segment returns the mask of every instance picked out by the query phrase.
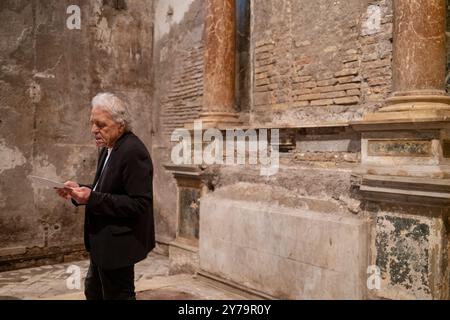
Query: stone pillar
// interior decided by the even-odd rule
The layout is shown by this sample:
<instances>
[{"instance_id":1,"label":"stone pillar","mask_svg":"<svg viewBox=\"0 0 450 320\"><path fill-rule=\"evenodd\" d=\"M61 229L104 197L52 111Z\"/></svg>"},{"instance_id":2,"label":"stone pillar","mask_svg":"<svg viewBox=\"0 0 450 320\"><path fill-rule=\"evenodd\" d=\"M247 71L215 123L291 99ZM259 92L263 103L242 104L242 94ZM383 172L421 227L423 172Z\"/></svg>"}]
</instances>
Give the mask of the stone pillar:
<instances>
[{"instance_id":1,"label":"stone pillar","mask_svg":"<svg viewBox=\"0 0 450 320\"><path fill-rule=\"evenodd\" d=\"M207 4L207 14L205 24L204 88L204 99L202 111L199 118L204 122L204 126L210 127L214 127L220 124L225 125L233 125L238 123L238 115L235 110L235 85L236 35L235 0L210 0L206 2Z\"/></svg>"},{"instance_id":2,"label":"stone pillar","mask_svg":"<svg viewBox=\"0 0 450 320\"><path fill-rule=\"evenodd\" d=\"M363 206L373 219L370 265L375 266L381 275L379 288L369 288L370 298L405 299L446 299L450 296L448 252L450 209L450 100L445 91L446 53L445 19L446 13L445 0L394 0L393 94L378 112L365 114L363 120L354 122L352 127L361 132L361 165L355 171L355 183L359 188Z\"/></svg>"},{"instance_id":3,"label":"stone pillar","mask_svg":"<svg viewBox=\"0 0 450 320\"><path fill-rule=\"evenodd\" d=\"M450 99L447 95L445 89L446 61L446 37L445 33L446 9L446 0L396 0L393 3L394 9L393 78L393 94L387 101L387 106L381 109L376 113L366 115L365 119L369 120L423 118L431 118L450 115Z\"/></svg>"},{"instance_id":4,"label":"stone pillar","mask_svg":"<svg viewBox=\"0 0 450 320\"><path fill-rule=\"evenodd\" d=\"M178 165L166 164L165 169L172 173L177 182L177 211L178 219L176 239L169 244L169 270L170 274L187 273L195 273L198 269L199 214L200 210L200 199L208 190L209 176L200 168L194 165Z\"/></svg>"}]
</instances>

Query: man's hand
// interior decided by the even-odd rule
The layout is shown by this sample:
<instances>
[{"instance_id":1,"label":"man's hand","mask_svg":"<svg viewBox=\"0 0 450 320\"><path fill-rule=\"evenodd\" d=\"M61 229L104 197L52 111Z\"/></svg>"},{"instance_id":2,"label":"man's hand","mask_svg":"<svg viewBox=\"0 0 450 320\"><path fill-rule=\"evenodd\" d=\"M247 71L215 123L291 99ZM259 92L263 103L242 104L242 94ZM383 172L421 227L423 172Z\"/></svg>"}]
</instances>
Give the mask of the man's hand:
<instances>
[{"instance_id":1,"label":"man's hand","mask_svg":"<svg viewBox=\"0 0 450 320\"><path fill-rule=\"evenodd\" d=\"M78 204L87 204L88 201L91 194L91 189L86 187L78 187L70 189L69 194L69 196L75 200Z\"/></svg>"},{"instance_id":2,"label":"man's hand","mask_svg":"<svg viewBox=\"0 0 450 320\"><path fill-rule=\"evenodd\" d=\"M58 195L63 198L69 200L67 199L71 199L71 197L70 192L72 188L79 188L79 187L78 183L72 181L68 181L64 183L65 187L66 188L55 188Z\"/></svg>"}]
</instances>

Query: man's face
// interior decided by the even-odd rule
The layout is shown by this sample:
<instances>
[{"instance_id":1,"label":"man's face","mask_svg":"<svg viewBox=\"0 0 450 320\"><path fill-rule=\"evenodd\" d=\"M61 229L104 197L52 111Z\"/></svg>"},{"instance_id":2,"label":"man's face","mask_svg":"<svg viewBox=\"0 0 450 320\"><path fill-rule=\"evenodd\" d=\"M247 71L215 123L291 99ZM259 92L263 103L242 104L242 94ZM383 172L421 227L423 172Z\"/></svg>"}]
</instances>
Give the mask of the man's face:
<instances>
[{"instance_id":1,"label":"man's face","mask_svg":"<svg viewBox=\"0 0 450 320\"><path fill-rule=\"evenodd\" d=\"M91 126L91 132L94 134L97 147L112 147L117 139L123 134L124 130L123 124L118 123L114 121L109 112L99 107L96 107L92 109L90 120Z\"/></svg>"}]
</instances>

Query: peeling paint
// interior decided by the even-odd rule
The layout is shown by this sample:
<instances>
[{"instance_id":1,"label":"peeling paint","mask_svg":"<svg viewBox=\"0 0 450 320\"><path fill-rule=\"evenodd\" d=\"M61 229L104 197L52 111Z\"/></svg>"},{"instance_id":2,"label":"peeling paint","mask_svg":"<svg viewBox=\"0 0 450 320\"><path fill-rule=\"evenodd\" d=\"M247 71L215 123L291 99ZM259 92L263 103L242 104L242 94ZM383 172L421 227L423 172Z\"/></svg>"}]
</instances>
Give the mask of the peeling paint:
<instances>
[{"instance_id":1,"label":"peeling paint","mask_svg":"<svg viewBox=\"0 0 450 320\"><path fill-rule=\"evenodd\" d=\"M16 167L24 165L26 163L26 159L20 150L16 147L12 149L6 146L5 140L0 140L0 174L6 170L8 170L16 168Z\"/></svg>"},{"instance_id":2,"label":"peeling paint","mask_svg":"<svg viewBox=\"0 0 450 320\"><path fill-rule=\"evenodd\" d=\"M381 15L382 15L380 6L376 5L369 5L369 6L366 13L364 22L363 22L361 34L364 36L367 35L371 35L380 32L381 26Z\"/></svg>"},{"instance_id":3,"label":"peeling paint","mask_svg":"<svg viewBox=\"0 0 450 320\"><path fill-rule=\"evenodd\" d=\"M110 46L111 44L111 40L112 34L111 30L108 25L108 21L106 17L102 17L95 29L96 30L96 34L97 46L102 49L107 50L109 54L110 53L112 49Z\"/></svg>"},{"instance_id":4,"label":"peeling paint","mask_svg":"<svg viewBox=\"0 0 450 320\"><path fill-rule=\"evenodd\" d=\"M161 1L161 0L156 2L155 11L155 41L157 41L170 31L173 24L177 24L181 22L185 15L188 11L191 4L192 4L193 0L167 0Z\"/></svg>"},{"instance_id":5,"label":"peeling paint","mask_svg":"<svg viewBox=\"0 0 450 320\"><path fill-rule=\"evenodd\" d=\"M386 213L380 213L377 218L376 223L376 231L375 246L376 256L375 263L381 269L382 283L382 295L391 299L406 298L413 298L425 299L433 297L433 285L430 281L433 272L432 261L439 259L438 250L432 253L432 248L439 244L439 236L435 236L434 233L440 233L439 227L432 218L429 219L421 217L401 215Z\"/></svg>"}]
</instances>

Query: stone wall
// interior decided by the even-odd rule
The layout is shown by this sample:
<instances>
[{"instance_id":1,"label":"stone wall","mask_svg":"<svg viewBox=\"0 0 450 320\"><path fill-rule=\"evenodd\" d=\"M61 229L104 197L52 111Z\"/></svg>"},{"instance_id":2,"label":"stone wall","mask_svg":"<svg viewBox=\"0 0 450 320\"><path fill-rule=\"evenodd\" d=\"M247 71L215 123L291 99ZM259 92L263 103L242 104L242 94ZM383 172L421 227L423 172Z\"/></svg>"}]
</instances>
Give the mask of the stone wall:
<instances>
[{"instance_id":1,"label":"stone wall","mask_svg":"<svg viewBox=\"0 0 450 320\"><path fill-rule=\"evenodd\" d=\"M305 124L319 124L325 122L342 122L361 118L362 113L379 107L389 92L391 84L392 18L391 1L374 1L370 2L358 0L344 1L309 1L276 0L253 4L253 27L252 31L253 61L253 106L251 118L255 123L263 124L267 123L284 125Z\"/></svg>"},{"instance_id":2,"label":"stone wall","mask_svg":"<svg viewBox=\"0 0 450 320\"><path fill-rule=\"evenodd\" d=\"M115 8L115 1L34 1L2 1L0 5L0 28L2 32L0 43L0 153L0 269L19 267L78 258L84 254L82 239L84 209L75 207L56 197L54 191L40 188L27 179L27 175L37 175L64 181L68 179L89 183L93 179L97 158L97 151L90 135L89 120L90 100L97 92L106 90L115 92L131 101L130 107L135 119L136 132L150 148L151 142L150 119L151 107L152 6L150 2L126 1L126 8ZM70 30L66 27L67 7L74 4L81 8L81 29Z\"/></svg>"},{"instance_id":3,"label":"stone wall","mask_svg":"<svg viewBox=\"0 0 450 320\"><path fill-rule=\"evenodd\" d=\"M374 111L384 105L391 92L393 24L392 1L279 1L252 4L252 102L249 123L255 127L268 125L292 128L281 130L281 156L279 173L270 177L260 177L255 168L237 166L217 169L210 195L200 200L200 266L202 270L230 281L277 297L304 298L333 298L444 299L448 296L448 232L445 226L448 220L448 210L418 202L414 206L408 194L402 199L385 195L371 201L361 196L359 176L361 157L361 136L348 122L361 119L363 114ZM355 223L347 225L346 235L355 236L345 255L339 255L339 248L327 248L320 232L327 230L332 233L340 228L329 225L335 219L342 221L351 217ZM333 263L340 259L355 259L359 257L358 263L348 267L358 275L344 291L341 286L346 278L344 274L335 282L330 274L338 268ZM288 218L298 214L298 226L295 231L286 227L282 233L274 227ZM302 236L295 232L315 223L321 226L316 230L310 229L309 239L302 242ZM395 158L386 170L398 170L397 175L403 175L401 158ZM308 258L306 253L314 247L316 255L325 259L324 263ZM283 242L294 235L301 250L289 247L295 240ZM358 232L358 223L368 222L366 232ZM285 243L290 255L275 245L280 242ZM374 168L383 169L379 157L374 160ZM366 244L365 253L357 253L360 243ZM303 268L303 263L318 270L314 272ZM279 271L277 279L273 274L274 268ZM214 253L211 247L221 248ZM290 224L297 225L294 217Z\"/></svg>"}]
</instances>

